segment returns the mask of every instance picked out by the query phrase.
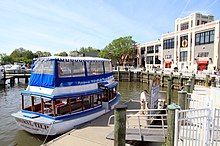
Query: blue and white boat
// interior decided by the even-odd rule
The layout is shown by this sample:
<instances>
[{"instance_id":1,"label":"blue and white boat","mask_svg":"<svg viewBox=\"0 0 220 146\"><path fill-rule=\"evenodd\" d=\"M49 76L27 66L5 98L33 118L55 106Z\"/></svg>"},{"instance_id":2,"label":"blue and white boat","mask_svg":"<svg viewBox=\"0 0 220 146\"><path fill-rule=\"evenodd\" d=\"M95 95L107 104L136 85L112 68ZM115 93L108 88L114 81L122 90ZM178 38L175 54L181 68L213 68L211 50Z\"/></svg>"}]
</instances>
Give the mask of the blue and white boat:
<instances>
[{"instance_id":1,"label":"blue and white boat","mask_svg":"<svg viewBox=\"0 0 220 146\"><path fill-rule=\"evenodd\" d=\"M33 59L30 81L27 89L21 92L21 111L20 111L11 115L15 118L18 125L23 129L33 134L50 135L54 135L61 134L74 128L79 125L89 121L98 117L113 109L120 99L120 94L116 91L118 83L114 80L111 60L101 58L87 57L59 57L54 56L50 57L45 57Z\"/></svg>"}]
</instances>

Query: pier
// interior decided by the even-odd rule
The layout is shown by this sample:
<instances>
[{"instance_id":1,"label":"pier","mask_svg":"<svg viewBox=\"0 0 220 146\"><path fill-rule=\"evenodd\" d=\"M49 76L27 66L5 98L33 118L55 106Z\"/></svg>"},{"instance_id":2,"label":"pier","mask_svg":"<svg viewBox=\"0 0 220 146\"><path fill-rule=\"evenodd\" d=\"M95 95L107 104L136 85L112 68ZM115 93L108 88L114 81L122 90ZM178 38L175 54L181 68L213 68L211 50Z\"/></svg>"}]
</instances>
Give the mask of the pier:
<instances>
[{"instance_id":1,"label":"pier","mask_svg":"<svg viewBox=\"0 0 220 146\"><path fill-rule=\"evenodd\" d=\"M178 92L178 105L174 104L170 104L167 109L151 109L145 110L143 115L141 110L138 102L127 102L128 109L126 109L126 123L120 125L126 125L125 135L124 139L127 144L131 144L144 142L144 145L154 146L155 145L161 145L165 143L169 146L198 145L205 145L209 146L214 145L219 145L220 137L220 113L219 100L217 96L220 92L220 88L214 86L210 87L198 86L191 87L191 83L189 81L185 86L187 91L182 90ZM87 124L61 136L54 140L45 144L46 145L57 146L62 144L83 145L114 145L115 139L117 143L118 138L114 136L117 131L113 128L118 125L112 122L115 117L112 111L107 114ZM123 130L120 130L119 135L123 135ZM194 90L189 90L194 87ZM117 120L114 120L115 123ZM120 140L121 143L123 140Z\"/></svg>"},{"instance_id":2,"label":"pier","mask_svg":"<svg viewBox=\"0 0 220 146\"><path fill-rule=\"evenodd\" d=\"M134 70L114 70L113 73L114 73L114 77L117 81L134 82L139 82L148 83L149 85L150 80L153 80L155 76L158 76L160 79L160 83L161 87L167 87L168 85L168 84L167 80L170 79L172 83L172 89L180 89L186 84L189 79L193 80L193 81L195 85L206 86L211 86L211 82L217 78L217 76L216 75L202 74L201 73L197 74L192 73L176 72L171 72L165 71L167 72L159 71L152 71Z\"/></svg>"},{"instance_id":3,"label":"pier","mask_svg":"<svg viewBox=\"0 0 220 146\"><path fill-rule=\"evenodd\" d=\"M15 83L15 79L17 79L18 84L20 79L25 79L25 83L28 83L29 82L30 74L5 74L4 72L4 79L3 77L1 86L5 87L6 85L7 80L9 80L8 85L9 83L11 87L13 87Z\"/></svg>"}]
</instances>

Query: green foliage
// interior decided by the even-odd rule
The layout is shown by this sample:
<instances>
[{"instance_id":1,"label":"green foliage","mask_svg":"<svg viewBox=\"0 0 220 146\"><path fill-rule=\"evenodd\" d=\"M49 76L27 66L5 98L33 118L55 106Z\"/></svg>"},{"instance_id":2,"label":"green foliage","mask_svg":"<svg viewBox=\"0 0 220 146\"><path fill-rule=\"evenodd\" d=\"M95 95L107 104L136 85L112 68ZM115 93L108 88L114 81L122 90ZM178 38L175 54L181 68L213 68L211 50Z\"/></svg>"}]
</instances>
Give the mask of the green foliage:
<instances>
[{"instance_id":1,"label":"green foliage","mask_svg":"<svg viewBox=\"0 0 220 146\"><path fill-rule=\"evenodd\" d=\"M121 37L117 39L114 40L103 49L99 54L100 57L111 59L114 61L117 61L118 65L123 65L123 64L127 57L134 57L134 46L136 42L133 39L132 41L132 36L128 36L124 37Z\"/></svg>"},{"instance_id":2,"label":"green foliage","mask_svg":"<svg viewBox=\"0 0 220 146\"><path fill-rule=\"evenodd\" d=\"M45 52L37 51L35 54L36 57L47 57L52 56L50 52Z\"/></svg>"},{"instance_id":3,"label":"green foliage","mask_svg":"<svg viewBox=\"0 0 220 146\"><path fill-rule=\"evenodd\" d=\"M2 64L9 64L14 62L13 58L10 56L5 55L7 54L0 54L1 65Z\"/></svg>"},{"instance_id":4,"label":"green foliage","mask_svg":"<svg viewBox=\"0 0 220 146\"><path fill-rule=\"evenodd\" d=\"M80 53L89 52L99 52L99 50L95 48L88 46L90 47L85 48L87 47L81 47L79 51Z\"/></svg>"},{"instance_id":5,"label":"green foliage","mask_svg":"<svg viewBox=\"0 0 220 146\"><path fill-rule=\"evenodd\" d=\"M74 51L70 51L69 56L73 57L77 57L82 56L84 55L76 50Z\"/></svg>"},{"instance_id":6,"label":"green foliage","mask_svg":"<svg viewBox=\"0 0 220 146\"><path fill-rule=\"evenodd\" d=\"M68 54L64 51L65 52L61 52L58 54L54 54L54 56L68 56Z\"/></svg>"}]
</instances>

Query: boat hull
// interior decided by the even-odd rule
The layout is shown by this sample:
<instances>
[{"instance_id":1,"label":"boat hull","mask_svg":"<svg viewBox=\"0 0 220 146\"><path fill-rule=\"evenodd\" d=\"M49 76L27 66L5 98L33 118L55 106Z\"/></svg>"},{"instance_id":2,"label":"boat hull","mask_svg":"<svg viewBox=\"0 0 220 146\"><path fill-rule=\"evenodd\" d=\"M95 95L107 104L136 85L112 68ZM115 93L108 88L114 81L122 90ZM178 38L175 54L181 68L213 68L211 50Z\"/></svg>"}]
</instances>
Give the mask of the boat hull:
<instances>
[{"instance_id":1,"label":"boat hull","mask_svg":"<svg viewBox=\"0 0 220 146\"><path fill-rule=\"evenodd\" d=\"M114 109L115 105L119 102L120 98L120 94L117 94L115 98L108 102L102 104L106 104L109 106L102 105L83 111L65 116L63 118L61 117L57 119L49 118L43 115L36 115L32 112L27 112L21 111L14 114L11 115L14 116L17 123L21 128L29 132L29 133L43 135L56 135L61 134L73 129L82 124L97 118L102 115L108 112L112 109Z\"/></svg>"}]
</instances>

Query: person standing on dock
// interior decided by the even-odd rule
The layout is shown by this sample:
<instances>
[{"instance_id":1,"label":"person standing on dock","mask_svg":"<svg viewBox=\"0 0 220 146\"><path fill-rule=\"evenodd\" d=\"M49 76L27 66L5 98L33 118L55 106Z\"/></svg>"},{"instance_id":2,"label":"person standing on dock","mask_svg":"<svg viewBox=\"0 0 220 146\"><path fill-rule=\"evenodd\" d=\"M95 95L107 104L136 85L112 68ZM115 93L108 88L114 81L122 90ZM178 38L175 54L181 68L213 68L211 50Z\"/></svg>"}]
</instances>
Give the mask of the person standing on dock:
<instances>
[{"instance_id":1,"label":"person standing on dock","mask_svg":"<svg viewBox=\"0 0 220 146\"><path fill-rule=\"evenodd\" d=\"M144 112L146 108L147 109L148 109L147 104L147 94L148 94L147 90L145 90L141 93L140 98L140 99L142 114L146 113Z\"/></svg>"}]
</instances>

